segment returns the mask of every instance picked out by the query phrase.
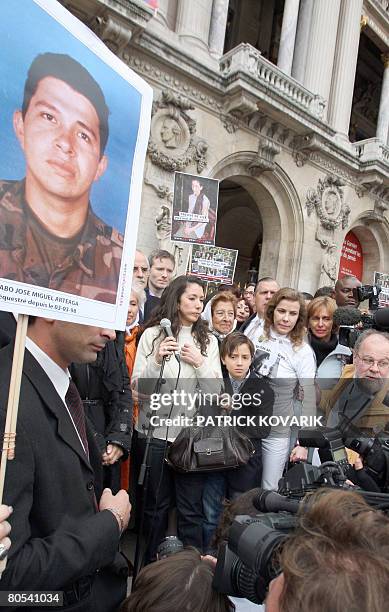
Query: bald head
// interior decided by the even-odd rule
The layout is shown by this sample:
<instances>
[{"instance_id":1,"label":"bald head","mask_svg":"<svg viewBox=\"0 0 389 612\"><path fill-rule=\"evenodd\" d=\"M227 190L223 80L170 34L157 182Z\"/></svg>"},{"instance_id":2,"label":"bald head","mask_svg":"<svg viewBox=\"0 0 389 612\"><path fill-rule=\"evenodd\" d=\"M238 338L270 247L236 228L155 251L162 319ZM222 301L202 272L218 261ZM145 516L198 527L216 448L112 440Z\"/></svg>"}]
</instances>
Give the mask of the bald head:
<instances>
[{"instance_id":1,"label":"bald head","mask_svg":"<svg viewBox=\"0 0 389 612\"><path fill-rule=\"evenodd\" d=\"M338 307L344 306L359 307L359 302L353 290L363 285L355 276L347 275L342 278L337 280L335 287L335 299Z\"/></svg>"},{"instance_id":2,"label":"bald head","mask_svg":"<svg viewBox=\"0 0 389 612\"><path fill-rule=\"evenodd\" d=\"M140 250L136 250L135 255L133 273L133 283L137 285L141 290L146 288L149 275L149 263L147 257Z\"/></svg>"}]
</instances>

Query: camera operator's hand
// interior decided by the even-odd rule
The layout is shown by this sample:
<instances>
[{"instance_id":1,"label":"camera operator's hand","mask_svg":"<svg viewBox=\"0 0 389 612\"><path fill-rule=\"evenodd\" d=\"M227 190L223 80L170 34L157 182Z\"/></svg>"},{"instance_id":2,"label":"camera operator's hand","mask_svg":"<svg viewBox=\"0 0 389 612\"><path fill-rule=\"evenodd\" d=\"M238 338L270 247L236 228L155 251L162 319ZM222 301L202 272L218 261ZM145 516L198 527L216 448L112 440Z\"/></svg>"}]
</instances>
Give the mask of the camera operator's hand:
<instances>
[{"instance_id":1,"label":"camera operator's hand","mask_svg":"<svg viewBox=\"0 0 389 612\"><path fill-rule=\"evenodd\" d=\"M363 460L361 456L362 455L357 455L353 465L354 469L358 471L364 468Z\"/></svg>"},{"instance_id":2,"label":"camera operator's hand","mask_svg":"<svg viewBox=\"0 0 389 612\"><path fill-rule=\"evenodd\" d=\"M127 527L129 522L131 510L128 493L123 489L113 496L111 489L107 488L103 492L100 500L99 509L100 511L107 510L111 511L118 523L121 534Z\"/></svg>"},{"instance_id":3,"label":"camera operator's hand","mask_svg":"<svg viewBox=\"0 0 389 612\"><path fill-rule=\"evenodd\" d=\"M290 455L290 461L293 462L306 461L308 456L308 450L304 447L300 446L296 446L292 451Z\"/></svg>"}]
</instances>

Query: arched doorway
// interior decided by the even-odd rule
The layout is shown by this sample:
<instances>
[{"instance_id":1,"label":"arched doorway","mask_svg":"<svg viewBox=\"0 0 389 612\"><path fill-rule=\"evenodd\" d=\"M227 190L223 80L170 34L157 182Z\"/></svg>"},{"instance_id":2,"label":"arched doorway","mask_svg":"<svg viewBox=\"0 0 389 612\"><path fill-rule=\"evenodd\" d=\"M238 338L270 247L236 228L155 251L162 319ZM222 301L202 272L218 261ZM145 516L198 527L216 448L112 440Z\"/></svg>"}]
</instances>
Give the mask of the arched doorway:
<instances>
[{"instance_id":1,"label":"arched doorway","mask_svg":"<svg viewBox=\"0 0 389 612\"><path fill-rule=\"evenodd\" d=\"M263 229L262 220L255 201L244 187L235 181L226 179L221 182L219 188L219 207L216 240L216 245L239 250L234 280L243 287L247 282L257 279L249 277L249 270L255 270L257 277L262 247Z\"/></svg>"},{"instance_id":2,"label":"arched doorway","mask_svg":"<svg viewBox=\"0 0 389 612\"><path fill-rule=\"evenodd\" d=\"M251 262L258 258L258 277L270 276L276 278L281 286L298 287L302 254L304 226L302 207L295 188L286 173L275 163L275 170L264 172L255 177L249 172L254 153L249 151L235 153L219 161L210 176L219 179L221 188L220 211L216 239L217 246L222 240L225 247L242 249L239 272L239 278L245 283ZM243 270L243 263L246 259L246 271ZM242 196L242 202L237 199ZM259 243L261 247L259 257Z\"/></svg>"},{"instance_id":3,"label":"arched doorway","mask_svg":"<svg viewBox=\"0 0 389 612\"><path fill-rule=\"evenodd\" d=\"M363 254L363 271L362 280L363 284L372 284L374 279L374 272L389 272L389 251L388 247L389 241L389 222L385 219L377 219L375 213L370 212L366 212L357 218L351 226L351 230L357 237L361 243Z\"/></svg>"}]
</instances>

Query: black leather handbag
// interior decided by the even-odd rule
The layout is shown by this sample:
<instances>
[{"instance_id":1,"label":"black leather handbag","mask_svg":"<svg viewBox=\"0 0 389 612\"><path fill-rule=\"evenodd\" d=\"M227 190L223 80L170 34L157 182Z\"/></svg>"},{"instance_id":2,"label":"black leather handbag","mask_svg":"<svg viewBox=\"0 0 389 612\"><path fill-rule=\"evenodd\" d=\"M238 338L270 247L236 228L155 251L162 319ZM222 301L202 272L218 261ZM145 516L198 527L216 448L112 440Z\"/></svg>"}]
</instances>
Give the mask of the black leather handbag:
<instances>
[{"instance_id":1,"label":"black leather handbag","mask_svg":"<svg viewBox=\"0 0 389 612\"><path fill-rule=\"evenodd\" d=\"M227 426L215 426L197 427L184 427L169 448L166 459L167 463L176 470L182 472L197 472L220 471L239 467L247 463L255 451L254 447L250 439L236 428Z\"/></svg>"}]
</instances>

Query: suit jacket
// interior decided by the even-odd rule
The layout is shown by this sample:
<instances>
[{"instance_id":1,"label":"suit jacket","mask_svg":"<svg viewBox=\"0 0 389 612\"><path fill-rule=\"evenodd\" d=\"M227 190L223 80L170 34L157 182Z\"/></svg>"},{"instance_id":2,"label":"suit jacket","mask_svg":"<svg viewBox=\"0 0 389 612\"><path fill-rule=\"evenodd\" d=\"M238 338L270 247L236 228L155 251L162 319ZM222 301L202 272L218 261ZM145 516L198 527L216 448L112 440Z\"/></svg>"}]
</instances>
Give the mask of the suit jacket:
<instances>
[{"instance_id":1,"label":"suit jacket","mask_svg":"<svg viewBox=\"0 0 389 612\"><path fill-rule=\"evenodd\" d=\"M244 333L245 333L245 331L250 324L257 315L257 314L255 311L241 326L239 329L239 332Z\"/></svg>"},{"instance_id":2,"label":"suit jacket","mask_svg":"<svg viewBox=\"0 0 389 612\"><path fill-rule=\"evenodd\" d=\"M6 569L0 583L1 590L67 590L77 584L80 579L89 580L91 591L88 597L66 609L76 612L114 612L125 595L126 569L123 558L118 554L119 530L116 518L110 511L97 512L96 501L101 495L101 475L100 456L88 426L87 430L90 460L86 457L66 410L51 381L33 356L26 349L24 361L18 416L15 459L7 462L4 503L13 505L14 511L10 519L12 529L12 544ZM4 428L13 349L13 343L0 351L0 400L1 432Z\"/></svg>"},{"instance_id":3,"label":"suit jacket","mask_svg":"<svg viewBox=\"0 0 389 612\"><path fill-rule=\"evenodd\" d=\"M155 308L159 305L161 298L156 296L151 295L148 288L145 289L146 297L146 301L144 307L143 322L141 323L146 323L150 319L153 312Z\"/></svg>"},{"instance_id":4,"label":"suit jacket","mask_svg":"<svg viewBox=\"0 0 389 612\"><path fill-rule=\"evenodd\" d=\"M15 318L11 312L0 311L0 349L8 345L12 341L14 340L16 332L16 322Z\"/></svg>"}]
</instances>

